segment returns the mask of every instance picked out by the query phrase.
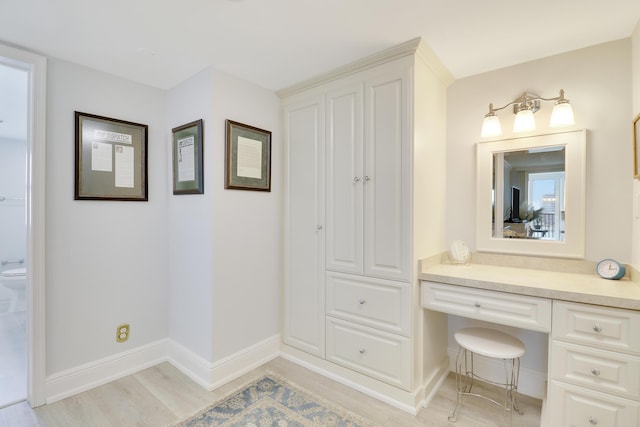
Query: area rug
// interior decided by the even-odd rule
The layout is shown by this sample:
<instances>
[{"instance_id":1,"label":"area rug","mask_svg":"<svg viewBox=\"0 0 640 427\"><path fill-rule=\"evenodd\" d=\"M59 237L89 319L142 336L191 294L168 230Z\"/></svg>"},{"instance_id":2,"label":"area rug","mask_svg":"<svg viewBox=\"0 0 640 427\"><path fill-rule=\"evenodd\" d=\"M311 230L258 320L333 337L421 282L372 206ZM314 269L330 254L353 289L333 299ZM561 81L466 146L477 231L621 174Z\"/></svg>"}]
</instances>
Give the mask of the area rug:
<instances>
[{"instance_id":1,"label":"area rug","mask_svg":"<svg viewBox=\"0 0 640 427\"><path fill-rule=\"evenodd\" d=\"M335 404L289 383L275 374L270 373L224 398L215 404L186 420L174 426L177 427L203 427L207 426L234 427L342 427L378 427L378 425L366 420Z\"/></svg>"}]
</instances>

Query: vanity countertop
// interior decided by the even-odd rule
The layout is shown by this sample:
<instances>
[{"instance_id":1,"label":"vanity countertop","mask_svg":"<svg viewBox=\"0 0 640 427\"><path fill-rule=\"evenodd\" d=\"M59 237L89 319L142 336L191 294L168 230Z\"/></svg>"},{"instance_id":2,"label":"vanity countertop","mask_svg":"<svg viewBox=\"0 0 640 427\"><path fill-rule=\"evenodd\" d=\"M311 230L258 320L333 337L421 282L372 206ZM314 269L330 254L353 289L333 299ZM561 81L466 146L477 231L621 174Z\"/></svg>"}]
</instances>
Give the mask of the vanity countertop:
<instances>
[{"instance_id":1,"label":"vanity countertop","mask_svg":"<svg viewBox=\"0 0 640 427\"><path fill-rule=\"evenodd\" d=\"M620 280L609 280L601 278L594 271L591 275L584 272L549 271L538 269L513 267L483 264L452 264L427 262L423 259L419 276L420 280L430 281L539 297L622 308L631 309L640 311L640 284L626 277Z\"/></svg>"}]
</instances>

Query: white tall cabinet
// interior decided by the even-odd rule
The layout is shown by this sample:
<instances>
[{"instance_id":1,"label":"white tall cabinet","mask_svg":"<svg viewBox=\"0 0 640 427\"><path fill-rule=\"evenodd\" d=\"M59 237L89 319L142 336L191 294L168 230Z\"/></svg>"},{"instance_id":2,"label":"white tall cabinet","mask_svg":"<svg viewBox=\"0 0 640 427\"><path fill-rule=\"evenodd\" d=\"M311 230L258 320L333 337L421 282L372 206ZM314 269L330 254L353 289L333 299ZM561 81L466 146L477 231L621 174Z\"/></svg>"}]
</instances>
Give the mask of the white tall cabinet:
<instances>
[{"instance_id":1,"label":"white tall cabinet","mask_svg":"<svg viewBox=\"0 0 640 427\"><path fill-rule=\"evenodd\" d=\"M444 250L446 89L453 79L434 55L418 38L281 92L283 109L285 165L283 334L284 354L300 362L371 394L412 411L433 391L439 378L447 371L446 348L430 348L429 341L437 334L446 334L446 319L439 313L424 313L419 304L418 260L439 254Z\"/></svg>"}]
</instances>

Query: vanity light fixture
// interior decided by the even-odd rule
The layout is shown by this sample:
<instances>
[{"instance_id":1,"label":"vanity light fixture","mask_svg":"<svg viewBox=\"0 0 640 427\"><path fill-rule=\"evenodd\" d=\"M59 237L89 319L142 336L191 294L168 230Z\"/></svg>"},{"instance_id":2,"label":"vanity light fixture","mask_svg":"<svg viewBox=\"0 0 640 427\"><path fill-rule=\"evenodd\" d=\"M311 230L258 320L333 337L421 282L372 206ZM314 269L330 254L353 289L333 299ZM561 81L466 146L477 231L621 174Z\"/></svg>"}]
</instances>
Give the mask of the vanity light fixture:
<instances>
[{"instance_id":1,"label":"vanity light fixture","mask_svg":"<svg viewBox=\"0 0 640 427\"><path fill-rule=\"evenodd\" d=\"M513 131L517 133L531 131L536 129L534 114L540 109L541 101L555 101L555 105L551 115L549 127L558 127L569 126L575 124L573 112L568 100L564 96L564 90L561 88L559 96L551 98L544 98L534 94L526 92L516 99L499 108L495 108L491 102L489 105L489 112L485 115L481 135L483 137L493 137L501 135L502 131L499 119L496 112L504 109L513 105L513 112L516 116L514 123Z\"/></svg>"}]
</instances>

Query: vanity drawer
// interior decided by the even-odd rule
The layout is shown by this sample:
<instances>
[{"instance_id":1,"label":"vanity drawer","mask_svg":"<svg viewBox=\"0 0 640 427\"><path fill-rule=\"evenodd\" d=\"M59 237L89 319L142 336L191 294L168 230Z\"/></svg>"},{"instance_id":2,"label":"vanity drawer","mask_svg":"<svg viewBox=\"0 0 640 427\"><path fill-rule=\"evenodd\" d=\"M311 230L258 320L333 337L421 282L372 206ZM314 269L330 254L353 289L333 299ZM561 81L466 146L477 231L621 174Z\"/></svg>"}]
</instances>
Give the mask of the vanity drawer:
<instances>
[{"instance_id":1,"label":"vanity drawer","mask_svg":"<svg viewBox=\"0 0 640 427\"><path fill-rule=\"evenodd\" d=\"M560 302L556 301L553 306L554 326L552 335L554 339L560 339L596 347L635 354L640 354L640 312L629 310L575 303Z\"/></svg>"},{"instance_id":2,"label":"vanity drawer","mask_svg":"<svg viewBox=\"0 0 640 427\"><path fill-rule=\"evenodd\" d=\"M550 371L551 378L565 381L578 385L586 386L609 393L614 393L629 398L640 399L640 357L592 348L555 340L552 343Z\"/></svg>"},{"instance_id":3,"label":"vanity drawer","mask_svg":"<svg viewBox=\"0 0 640 427\"><path fill-rule=\"evenodd\" d=\"M550 381L548 401L552 403L549 408L550 425L556 427L582 426L587 427L599 426L606 427L626 427L637 426L640 419L640 404L627 399L557 382Z\"/></svg>"},{"instance_id":4,"label":"vanity drawer","mask_svg":"<svg viewBox=\"0 0 640 427\"><path fill-rule=\"evenodd\" d=\"M551 300L496 291L472 288L462 286L423 281L421 285L421 306L429 309L481 320L546 332L551 331Z\"/></svg>"},{"instance_id":5,"label":"vanity drawer","mask_svg":"<svg viewBox=\"0 0 640 427\"><path fill-rule=\"evenodd\" d=\"M326 274L326 314L391 332L409 336L410 332L410 287L408 283L404 283L331 272Z\"/></svg>"},{"instance_id":6,"label":"vanity drawer","mask_svg":"<svg viewBox=\"0 0 640 427\"><path fill-rule=\"evenodd\" d=\"M326 330L326 359L337 364L406 390L410 390L410 362L410 342L408 338L334 318L327 317Z\"/></svg>"}]
</instances>

